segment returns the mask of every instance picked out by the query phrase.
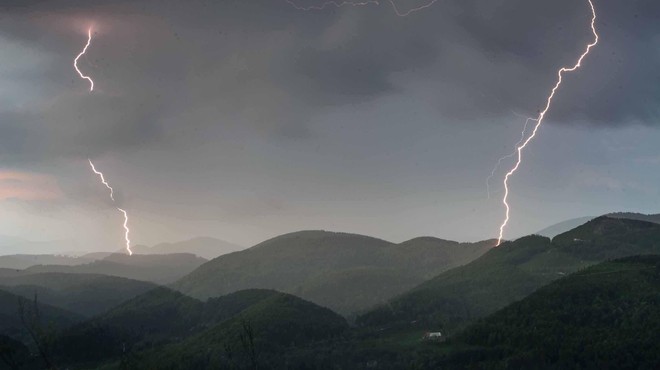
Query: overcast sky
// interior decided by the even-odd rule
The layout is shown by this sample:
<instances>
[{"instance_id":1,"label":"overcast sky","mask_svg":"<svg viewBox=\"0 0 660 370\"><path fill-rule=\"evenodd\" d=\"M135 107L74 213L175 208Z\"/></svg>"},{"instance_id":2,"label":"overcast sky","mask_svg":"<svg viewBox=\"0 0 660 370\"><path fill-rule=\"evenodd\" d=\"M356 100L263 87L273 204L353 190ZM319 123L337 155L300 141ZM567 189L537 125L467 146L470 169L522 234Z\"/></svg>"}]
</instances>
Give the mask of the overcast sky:
<instances>
[{"instance_id":1,"label":"overcast sky","mask_svg":"<svg viewBox=\"0 0 660 370\"><path fill-rule=\"evenodd\" d=\"M0 170L0 234L35 240L72 240L72 249L99 250L122 247L121 217L86 162L89 156L116 190L118 204L129 212L133 243L149 244L206 235L248 246L275 235L309 228L362 233L398 242L422 235L469 241L495 237L503 215L501 181L509 160L492 180L492 198L487 197L486 180L498 158L512 151L527 116L538 114L561 66L572 65L592 36L588 27L591 14L586 0L440 0L423 11L398 18L389 4L298 11L284 0L35 1L18 0L0 4ZM567 75L545 123L511 184L511 224L504 237L521 236L567 218L617 211L660 212L660 103L660 3L655 0L595 0L601 43L591 52L578 73ZM78 66L96 82L94 93L72 68L73 57L84 47L90 25L93 29L92 44ZM402 11L423 4L424 0L397 0ZM319 5L319 1L299 0L299 6Z\"/></svg>"}]
</instances>

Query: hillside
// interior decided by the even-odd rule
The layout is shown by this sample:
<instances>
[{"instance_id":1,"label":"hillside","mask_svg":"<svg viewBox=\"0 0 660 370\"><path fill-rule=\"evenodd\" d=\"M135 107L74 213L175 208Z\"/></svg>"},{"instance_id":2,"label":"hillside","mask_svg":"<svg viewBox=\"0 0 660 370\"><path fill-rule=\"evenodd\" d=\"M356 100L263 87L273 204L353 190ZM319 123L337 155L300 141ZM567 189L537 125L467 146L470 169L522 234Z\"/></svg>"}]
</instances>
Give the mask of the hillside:
<instances>
[{"instance_id":1,"label":"hillside","mask_svg":"<svg viewBox=\"0 0 660 370\"><path fill-rule=\"evenodd\" d=\"M587 216L567 220L554 224L536 232L532 235L538 235L550 238L553 238L558 235L573 229L581 225L590 221L597 217Z\"/></svg>"},{"instance_id":2,"label":"hillside","mask_svg":"<svg viewBox=\"0 0 660 370\"><path fill-rule=\"evenodd\" d=\"M94 361L99 361L121 355L126 350L127 346L132 350L138 350L152 346L156 342L165 342L181 336L189 335L199 325L204 303L166 288L160 287L149 291L126 302L101 315L81 323L66 330L57 338L55 346L59 362L72 363Z\"/></svg>"},{"instance_id":3,"label":"hillside","mask_svg":"<svg viewBox=\"0 0 660 370\"><path fill-rule=\"evenodd\" d=\"M179 343L170 345L163 348L136 355L134 368L157 368L180 369L205 368L286 368L289 362L284 353L291 348L312 346L318 344L326 345L328 341L340 338L348 329L348 325L342 317L327 309L288 294L276 293L250 306L233 317Z\"/></svg>"},{"instance_id":4,"label":"hillside","mask_svg":"<svg viewBox=\"0 0 660 370\"><path fill-rule=\"evenodd\" d=\"M567 232L597 217L581 217L578 218L567 220L550 226L533 234L553 238L558 235ZM656 223L660 223L660 214L646 214L627 212L617 212L604 215L611 218L628 219Z\"/></svg>"},{"instance_id":5,"label":"hillside","mask_svg":"<svg viewBox=\"0 0 660 370\"><path fill-rule=\"evenodd\" d=\"M137 280L147 281L159 284L171 283L192 271L207 261L192 254L181 253L179 254L155 255L143 255L135 254L131 256L124 254L113 254L103 259L89 263L75 266L45 265L33 266L23 271L29 274L53 272L68 273L103 274Z\"/></svg>"},{"instance_id":6,"label":"hillside","mask_svg":"<svg viewBox=\"0 0 660 370\"><path fill-rule=\"evenodd\" d=\"M344 319L328 310L290 295L268 290L246 290L202 302L166 288L159 287L122 304L106 313L68 329L56 339L57 363L64 364L111 362L129 353L141 360L136 368L172 368L165 361L191 366L188 361L195 360L199 348L217 348L218 355L223 356L226 345L232 346L239 342L244 330L243 324L248 323L253 331L256 346L261 350L270 352L283 349L293 344L334 337L345 331L348 327ZM188 360L183 360L179 357L184 353Z\"/></svg>"},{"instance_id":7,"label":"hillside","mask_svg":"<svg viewBox=\"0 0 660 370\"><path fill-rule=\"evenodd\" d=\"M470 346L470 364L466 363L467 355L459 352L450 357L450 362L457 368L503 368L594 369L657 368L660 363L660 288L660 256L641 256L602 263L559 280L539 290L523 300L513 304L470 327L455 338L454 346L458 347L458 343Z\"/></svg>"},{"instance_id":8,"label":"hillside","mask_svg":"<svg viewBox=\"0 0 660 370\"><path fill-rule=\"evenodd\" d=\"M24 302L26 315L24 317L28 319L34 317L34 303L33 299L26 300L26 299L6 291L0 290L0 335L3 335L22 340L27 343L28 339L28 335L24 325L19 314L19 302ZM37 305L39 314L41 327L46 330L49 326L55 330L64 328L83 319L82 317L74 313L37 301Z\"/></svg>"},{"instance_id":9,"label":"hillside","mask_svg":"<svg viewBox=\"0 0 660 370\"><path fill-rule=\"evenodd\" d=\"M369 327L432 328L451 333L461 328L467 323L478 319L527 296L540 287L568 274L604 260L640 254L660 254L660 225L641 221L601 217L557 237L553 240L538 236L531 236L503 244L467 265L445 272L420 285L409 292L358 318L360 325Z\"/></svg>"},{"instance_id":10,"label":"hillside","mask_svg":"<svg viewBox=\"0 0 660 370\"><path fill-rule=\"evenodd\" d=\"M155 284L112 276L93 274L50 273L22 274L17 276L5 277L0 277L0 289L31 299L36 293L40 302L46 303L87 317L99 314L110 309L127 300L154 288Z\"/></svg>"},{"instance_id":11,"label":"hillside","mask_svg":"<svg viewBox=\"0 0 660 370\"><path fill-rule=\"evenodd\" d=\"M208 262L175 283L173 287L191 296L203 299L245 289L272 289L297 295L346 315L363 310L403 292L439 273L473 260L485 252L493 245L493 241L465 244L433 238L418 238L399 244L360 235L319 231L305 231L284 235L268 240L246 250L225 255Z\"/></svg>"}]
</instances>

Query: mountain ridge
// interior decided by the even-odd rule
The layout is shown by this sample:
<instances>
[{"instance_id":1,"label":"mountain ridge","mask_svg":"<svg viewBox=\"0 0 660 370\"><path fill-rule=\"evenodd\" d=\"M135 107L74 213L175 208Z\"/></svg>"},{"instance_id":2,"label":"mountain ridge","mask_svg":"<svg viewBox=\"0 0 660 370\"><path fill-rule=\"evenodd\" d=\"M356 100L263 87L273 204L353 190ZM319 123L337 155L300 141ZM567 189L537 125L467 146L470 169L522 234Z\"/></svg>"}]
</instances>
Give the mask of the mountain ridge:
<instances>
[{"instance_id":1,"label":"mountain ridge","mask_svg":"<svg viewBox=\"0 0 660 370\"><path fill-rule=\"evenodd\" d=\"M362 310L379 301L402 292L437 273L465 263L481 255L495 244L494 240L475 243L460 243L429 237L417 238L398 244L365 235L317 230L304 230L274 237L247 249L218 257L204 264L172 285L176 289L200 299L226 294L237 290L254 288L273 289L287 293L296 294L346 315ZM346 286L341 272L360 277L359 284L353 284L351 294L341 292ZM385 277L389 285L382 286L376 294L378 276Z\"/></svg>"},{"instance_id":2,"label":"mountain ridge","mask_svg":"<svg viewBox=\"0 0 660 370\"><path fill-rule=\"evenodd\" d=\"M431 326L440 327L450 333L460 330L465 324L487 315L513 302L524 298L540 287L564 276L605 260L639 254L660 254L660 246L654 241L660 239L660 225L643 221L611 218L603 216L595 219L573 230L557 236L553 239L533 235L504 243L468 264L442 273L379 307L358 317L358 324L368 327L411 327L407 323L416 322L419 327Z\"/></svg>"}]
</instances>

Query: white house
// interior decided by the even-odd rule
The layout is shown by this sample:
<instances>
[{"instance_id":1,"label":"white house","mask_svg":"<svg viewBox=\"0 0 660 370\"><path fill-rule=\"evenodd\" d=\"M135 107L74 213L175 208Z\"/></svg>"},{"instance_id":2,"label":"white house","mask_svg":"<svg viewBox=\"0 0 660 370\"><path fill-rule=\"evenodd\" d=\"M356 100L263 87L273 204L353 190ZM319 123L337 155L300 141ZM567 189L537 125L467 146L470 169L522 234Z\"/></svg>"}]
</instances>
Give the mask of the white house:
<instances>
[{"instance_id":1,"label":"white house","mask_svg":"<svg viewBox=\"0 0 660 370\"><path fill-rule=\"evenodd\" d=\"M423 339L426 340L442 340L444 339L441 332L426 332L424 335Z\"/></svg>"}]
</instances>

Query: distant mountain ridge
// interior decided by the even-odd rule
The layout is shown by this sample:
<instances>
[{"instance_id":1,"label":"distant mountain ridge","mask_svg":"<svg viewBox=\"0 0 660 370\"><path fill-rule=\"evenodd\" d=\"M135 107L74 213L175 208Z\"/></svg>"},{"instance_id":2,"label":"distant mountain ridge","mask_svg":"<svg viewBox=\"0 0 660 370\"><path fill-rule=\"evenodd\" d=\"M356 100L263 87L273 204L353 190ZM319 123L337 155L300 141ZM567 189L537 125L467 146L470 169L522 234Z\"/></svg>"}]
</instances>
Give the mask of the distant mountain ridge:
<instances>
[{"instance_id":1,"label":"distant mountain ridge","mask_svg":"<svg viewBox=\"0 0 660 370\"><path fill-rule=\"evenodd\" d=\"M417 238L398 244L375 238L356 234L316 231L296 232L275 237L245 250L221 256L206 263L171 286L200 300L244 289L273 289L296 295L346 315L363 310L388 299L441 272L466 263L483 254L495 244L494 240L475 243L461 243L434 238Z\"/></svg>"},{"instance_id":2,"label":"distant mountain ridge","mask_svg":"<svg viewBox=\"0 0 660 370\"><path fill-rule=\"evenodd\" d=\"M204 237L199 237L171 243L161 243L153 246L137 245L131 247L135 254L157 255L170 254L180 254L184 253L193 254L201 258L210 259L229 253L243 249L243 247L216 238ZM0 255L0 268L15 269L20 270L39 265L51 265L72 266L88 264L98 260L102 260L115 254L127 254L124 249L113 252L93 252L74 255L69 253L53 254L32 254L24 253L35 248L21 249L22 254L14 254ZM5 238L8 243L29 243L16 238ZM1 244L3 239L0 239L0 251L6 251ZM31 245L40 245L44 244L32 243Z\"/></svg>"},{"instance_id":3,"label":"distant mountain ridge","mask_svg":"<svg viewBox=\"0 0 660 370\"><path fill-rule=\"evenodd\" d=\"M101 274L151 282L159 284L167 284L173 282L192 271L208 260L185 252L180 254L152 255L143 255L135 254L131 256L124 254L113 254L101 260L97 260L86 264L72 266L52 265L42 265L32 266L22 271L27 274L44 273L51 272L70 273Z\"/></svg>"},{"instance_id":4,"label":"distant mountain ridge","mask_svg":"<svg viewBox=\"0 0 660 370\"><path fill-rule=\"evenodd\" d=\"M63 255L40 254L36 255L24 254L17 254L13 255L8 255L0 256L0 268L4 268L21 270L36 265L58 265L71 266L93 262L94 259L81 256L82 257L75 257Z\"/></svg>"},{"instance_id":5,"label":"distant mountain ridge","mask_svg":"<svg viewBox=\"0 0 660 370\"><path fill-rule=\"evenodd\" d=\"M142 245L137 245L132 247L134 253L141 254L161 254L184 253L191 253L206 259L212 259L225 254L230 253L244 249L244 247L219 239L208 237L197 237L192 239L176 242L160 243L150 247Z\"/></svg>"}]
</instances>

